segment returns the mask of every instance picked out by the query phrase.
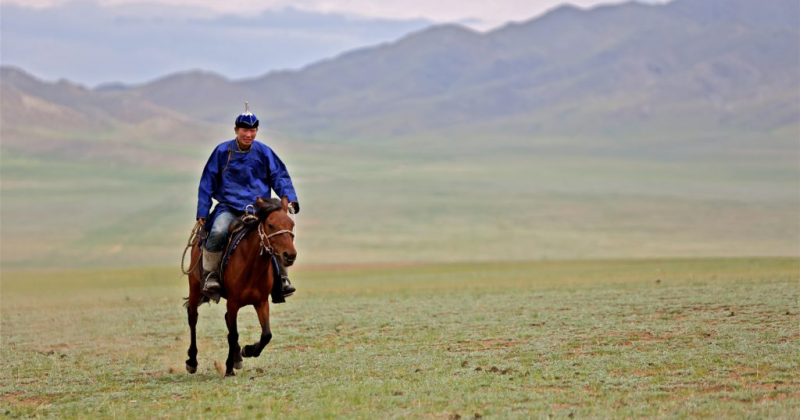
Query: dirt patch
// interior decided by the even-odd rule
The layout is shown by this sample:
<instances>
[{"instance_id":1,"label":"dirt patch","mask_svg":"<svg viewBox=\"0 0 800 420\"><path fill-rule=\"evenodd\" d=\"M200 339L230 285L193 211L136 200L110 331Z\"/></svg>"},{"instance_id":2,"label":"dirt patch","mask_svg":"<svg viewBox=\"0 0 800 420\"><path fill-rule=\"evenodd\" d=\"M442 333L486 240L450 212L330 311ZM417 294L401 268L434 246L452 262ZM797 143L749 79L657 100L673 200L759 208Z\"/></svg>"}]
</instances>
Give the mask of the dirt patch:
<instances>
[{"instance_id":1,"label":"dirt patch","mask_svg":"<svg viewBox=\"0 0 800 420\"><path fill-rule=\"evenodd\" d=\"M486 340L474 341L461 341L455 344L452 344L447 347L447 351L454 352L459 352L466 353L476 351L497 349L510 348L527 343L523 340L503 339L484 339Z\"/></svg>"},{"instance_id":2,"label":"dirt patch","mask_svg":"<svg viewBox=\"0 0 800 420\"><path fill-rule=\"evenodd\" d=\"M673 337L669 334L662 336L657 336L649 331L638 331L631 333L626 337L631 341L624 343L629 345L634 342L643 341L647 342L656 341L664 341Z\"/></svg>"},{"instance_id":3,"label":"dirt patch","mask_svg":"<svg viewBox=\"0 0 800 420\"><path fill-rule=\"evenodd\" d=\"M443 420L459 420L463 418L460 413L445 411L447 412L431 413L425 414L424 417L429 418Z\"/></svg>"},{"instance_id":4,"label":"dirt patch","mask_svg":"<svg viewBox=\"0 0 800 420\"><path fill-rule=\"evenodd\" d=\"M796 392L784 392L772 393L766 394L761 397L761 401L781 401L790 400L795 401L800 399L800 391Z\"/></svg>"},{"instance_id":5,"label":"dirt patch","mask_svg":"<svg viewBox=\"0 0 800 420\"><path fill-rule=\"evenodd\" d=\"M575 388L564 386L558 385L554 385L542 384L544 385L528 386L524 386L523 389L534 392L534 393L565 392L573 390Z\"/></svg>"},{"instance_id":6,"label":"dirt patch","mask_svg":"<svg viewBox=\"0 0 800 420\"><path fill-rule=\"evenodd\" d=\"M796 391L792 392L769 392L754 398L726 396L721 397L721 400L738 402L748 404L759 403L769 401L775 401L779 402L789 400L794 401L800 398L800 391Z\"/></svg>"},{"instance_id":7,"label":"dirt patch","mask_svg":"<svg viewBox=\"0 0 800 420\"><path fill-rule=\"evenodd\" d=\"M786 385L785 384L773 383L762 383L746 384L745 387L751 390L768 391L774 391L783 388L785 389Z\"/></svg>"},{"instance_id":8,"label":"dirt patch","mask_svg":"<svg viewBox=\"0 0 800 420\"><path fill-rule=\"evenodd\" d=\"M294 350L303 352L307 350L309 346L305 345L294 345L292 346L288 346L276 347L276 350Z\"/></svg>"},{"instance_id":9,"label":"dirt patch","mask_svg":"<svg viewBox=\"0 0 800 420\"><path fill-rule=\"evenodd\" d=\"M293 271L307 271L312 272L331 271L369 270L378 269L389 269L415 267L423 266L427 264L416 263L384 262L386 263L344 264L316 265L294 267Z\"/></svg>"},{"instance_id":10,"label":"dirt patch","mask_svg":"<svg viewBox=\"0 0 800 420\"><path fill-rule=\"evenodd\" d=\"M521 340L503 339L488 339L480 341L480 345L485 348L506 347L513 347L524 343L526 342Z\"/></svg>"},{"instance_id":11,"label":"dirt patch","mask_svg":"<svg viewBox=\"0 0 800 420\"><path fill-rule=\"evenodd\" d=\"M8 404L15 405L38 406L48 404L51 400L43 396L30 396L23 392L14 392L16 393L11 393L0 396L0 401Z\"/></svg>"},{"instance_id":12,"label":"dirt patch","mask_svg":"<svg viewBox=\"0 0 800 420\"><path fill-rule=\"evenodd\" d=\"M160 371L144 372L138 375L141 376L154 378L152 377L160 377L164 375L168 371L158 370ZM171 369L173 368L168 368Z\"/></svg>"},{"instance_id":13,"label":"dirt patch","mask_svg":"<svg viewBox=\"0 0 800 420\"><path fill-rule=\"evenodd\" d=\"M711 386L703 387L701 391L701 392L706 393L730 392L735 391L735 388L731 386L727 385L713 385L715 386Z\"/></svg>"},{"instance_id":14,"label":"dirt patch","mask_svg":"<svg viewBox=\"0 0 800 420\"><path fill-rule=\"evenodd\" d=\"M744 392L753 392L764 393L760 398L785 398L780 395L787 395L800 394L800 391L792 390L792 387L784 383L770 382L764 382L762 383L751 383L719 384L711 385L695 383L690 383L676 384L669 389L669 392L675 394L687 391L692 395L697 394L710 394ZM741 400L729 395L724 395L719 398L730 400ZM682 399L688 397L687 394L677 397Z\"/></svg>"},{"instance_id":15,"label":"dirt patch","mask_svg":"<svg viewBox=\"0 0 800 420\"><path fill-rule=\"evenodd\" d=\"M734 379L740 380L744 377L750 377L757 376L759 372L755 369L747 366L739 365L732 370L729 374L729 378L730 377Z\"/></svg>"},{"instance_id":16,"label":"dirt patch","mask_svg":"<svg viewBox=\"0 0 800 420\"><path fill-rule=\"evenodd\" d=\"M614 377L623 377L627 375L631 374L638 377L652 377L657 376L665 372L653 369L635 369L629 372L625 372L618 370L614 372Z\"/></svg>"}]
</instances>

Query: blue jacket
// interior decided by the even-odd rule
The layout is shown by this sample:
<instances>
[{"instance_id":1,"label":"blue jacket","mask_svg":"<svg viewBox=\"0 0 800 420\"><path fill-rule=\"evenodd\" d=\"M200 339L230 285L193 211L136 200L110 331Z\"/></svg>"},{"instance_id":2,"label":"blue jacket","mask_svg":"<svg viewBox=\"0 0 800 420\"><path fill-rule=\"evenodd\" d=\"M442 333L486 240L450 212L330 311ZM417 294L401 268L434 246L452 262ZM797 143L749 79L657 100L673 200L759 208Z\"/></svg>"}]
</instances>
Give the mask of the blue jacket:
<instances>
[{"instance_id":1,"label":"blue jacket","mask_svg":"<svg viewBox=\"0 0 800 420\"><path fill-rule=\"evenodd\" d=\"M209 213L212 203L212 198L219 201L214 210L215 215L224 210L239 213L243 212L246 206L254 204L257 198L267 198L271 196L270 189L274 190L279 197L288 196L289 202L298 201L292 181L284 164L271 148L260 142L254 141L249 151L239 151L235 139L221 143L213 151L203 171L199 187L197 213L197 218L207 218L206 226L211 226L213 217L209 219Z\"/></svg>"}]
</instances>

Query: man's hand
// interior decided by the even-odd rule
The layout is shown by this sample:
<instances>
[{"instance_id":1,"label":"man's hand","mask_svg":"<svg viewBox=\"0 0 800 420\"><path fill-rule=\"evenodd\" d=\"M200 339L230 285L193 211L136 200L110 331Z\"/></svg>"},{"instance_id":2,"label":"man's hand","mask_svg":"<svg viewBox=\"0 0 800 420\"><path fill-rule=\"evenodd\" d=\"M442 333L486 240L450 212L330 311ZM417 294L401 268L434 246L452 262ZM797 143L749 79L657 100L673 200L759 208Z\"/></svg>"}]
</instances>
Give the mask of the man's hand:
<instances>
[{"instance_id":1,"label":"man's hand","mask_svg":"<svg viewBox=\"0 0 800 420\"><path fill-rule=\"evenodd\" d=\"M206 221L206 219L204 218L198 218L197 221L201 226L205 226L204 225Z\"/></svg>"},{"instance_id":2,"label":"man's hand","mask_svg":"<svg viewBox=\"0 0 800 420\"><path fill-rule=\"evenodd\" d=\"M292 207L293 207L294 211L294 214L298 214L300 209L299 204L298 202L292 202L288 204Z\"/></svg>"}]
</instances>

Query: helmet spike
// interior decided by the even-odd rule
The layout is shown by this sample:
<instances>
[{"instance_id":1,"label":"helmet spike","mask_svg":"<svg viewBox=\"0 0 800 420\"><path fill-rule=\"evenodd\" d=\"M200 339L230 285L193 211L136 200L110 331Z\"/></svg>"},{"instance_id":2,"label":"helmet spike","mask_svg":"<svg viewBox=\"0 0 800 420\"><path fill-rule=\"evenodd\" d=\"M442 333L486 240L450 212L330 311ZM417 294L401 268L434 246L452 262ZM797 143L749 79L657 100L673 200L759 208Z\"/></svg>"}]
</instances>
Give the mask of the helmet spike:
<instances>
[{"instance_id":1,"label":"helmet spike","mask_svg":"<svg viewBox=\"0 0 800 420\"><path fill-rule=\"evenodd\" d=\"M240 114L237 118L235 122L235 126L241 128L257 128L259 123L257 117L250 111L249 106L249 101L245 101L245 109L244 113Z\"/></svg>"}]
</instances>

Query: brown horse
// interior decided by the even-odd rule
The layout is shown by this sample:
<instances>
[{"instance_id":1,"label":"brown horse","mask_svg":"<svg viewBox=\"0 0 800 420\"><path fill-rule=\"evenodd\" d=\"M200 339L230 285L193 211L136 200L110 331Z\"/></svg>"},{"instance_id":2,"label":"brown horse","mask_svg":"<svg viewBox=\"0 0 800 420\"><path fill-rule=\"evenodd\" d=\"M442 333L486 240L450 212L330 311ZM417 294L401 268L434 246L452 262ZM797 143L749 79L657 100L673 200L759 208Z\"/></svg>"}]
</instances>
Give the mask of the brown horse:
<instances>
[{"instance_id":1,"label":"brown horse","mask_svg":"<svg viewBox=\"0 0 800 420\"><path fill-rule=\"evenodd\" d=\"M258 234L250 233L238 245L231 256L224 272L224 290L222 294L228 304L225 319L227 325L229 350L226 362L226 376L234 376L234 369L242 369L242 357L258 357L272 338L269 322L269 305L268 300L275 281L280 282L279 274L270 268L273 252L287 266L292 265L297 255L293 242L293 233L294 221L288 216L288 200L285 196L282 200L272 199L258 199L255 205L255 212L258 219ZM199 262L201 257L200 240L192 248L191 259L197 267L189 275L189 296L186 303L189 324L191 331L191 343L188 353L189 358L186 362L186 368L189 373L195 373L197 369L196 327L198 316L198 306L209 299L202 294L203 283L201 279L201 270ZM257 343L240 348L238 343L237 316L239 309L248 305L254 305L262 329L260 339Z\"/></svg>"}]
</instances>

